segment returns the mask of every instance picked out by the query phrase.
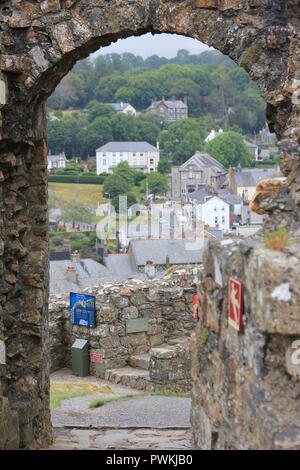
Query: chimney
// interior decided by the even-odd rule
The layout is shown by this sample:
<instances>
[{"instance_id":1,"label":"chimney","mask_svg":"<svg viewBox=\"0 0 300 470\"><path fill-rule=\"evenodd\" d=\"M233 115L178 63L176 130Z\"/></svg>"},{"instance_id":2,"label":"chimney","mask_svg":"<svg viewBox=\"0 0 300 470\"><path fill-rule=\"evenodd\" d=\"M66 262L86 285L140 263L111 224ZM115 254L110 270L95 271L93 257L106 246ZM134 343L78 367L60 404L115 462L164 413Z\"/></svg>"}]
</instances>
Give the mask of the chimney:
<instances>
[{"instance_id":1,"label":"chimney","mask_svg":"<svg viewBox=\"0 0 300 470\"><path fill-rule=\"evenodd\" d=\"M170 258L168 254L166 256L166 268L168 268L170 264Z\"/></svg>"},{"instance_id":2,"label":"chimney","mask_svg":"<svg viewBox=\"0 0 300 470\"><path fill-rule=\"evenodd\" d=\"M160 145L158 140L156 143L157 150L161 149L160 148Z\"/></svg>"},{"instance_id":3,"label":"chimney","mask_svg":"<svg viewBox=\"0 0 300 470\"><path fill-rule=\"evenodd\" d=\"M145 269L145 273L149 279L154 278L156 270L155 265L151 260L148 260L146 263Z\"/></svg>"},{"instance_id":4,"label":"chimney","mask_svg":"<svg viewBox=\"0 0 300 470\"><path fill-rule=\"evenodd\" d=\"M228 188L232 190L232 183L233 173L233 169L230 165L229 167L228 174Z\"/></svg>"},{"instance_id":5,"label":"chimney","mask_svg":"<svg viewBox=\"0 0 300 470\"><path fill-rule=\"evenodd\" d=\"M187 105L187 95L186 97L185 95L184 100L185 105Z\"/></svg>"},{"instance_id":6,"label":"chimney","mask_svg":"<svg viewBox=\"0 0 300 470\"><path fill-rule=\"evenodd\" d=\"M71 265L70 264L67 268L67 279L71 282L77 284L78 279L78 275L75 267Z\"/></svg>"},{"instance_id":7,"label":"chimney","mask_svg":"<svg viewBox=\"0 0 300 470\"><path fill-rule=\"evenodd\" d=\"M76 250L71 254L71 258L72 262L74 262L75 263L80 261L80 255L78 251Z\"/></svg>"}]
</instances>

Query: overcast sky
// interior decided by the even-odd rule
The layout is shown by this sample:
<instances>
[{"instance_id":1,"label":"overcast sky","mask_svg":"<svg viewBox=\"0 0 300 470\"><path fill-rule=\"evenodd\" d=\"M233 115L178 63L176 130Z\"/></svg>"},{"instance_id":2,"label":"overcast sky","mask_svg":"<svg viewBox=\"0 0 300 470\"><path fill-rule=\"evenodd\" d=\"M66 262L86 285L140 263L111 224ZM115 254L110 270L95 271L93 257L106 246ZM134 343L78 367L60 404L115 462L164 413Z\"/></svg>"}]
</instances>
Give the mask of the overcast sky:
<instances>
[{"instance_id":1,"label":"overcast sky","mask_svg":"<svg viewBox=\"0 0 300 470\"><path fill-rule=\"evenodd\" d=\"M149 33L142 36L136 37L130 37L125 39L121 39L109 46L102 48L92 55L95 56L101 54L130 52L136 55L139 55L146 58L154 54L168 58L175 57L179 49L187 49L193 54L198 54L205 50L209 50L209 47L197 40L183 36L167 34L160 34L152 35Z\"/></svg>"}]
</instances>

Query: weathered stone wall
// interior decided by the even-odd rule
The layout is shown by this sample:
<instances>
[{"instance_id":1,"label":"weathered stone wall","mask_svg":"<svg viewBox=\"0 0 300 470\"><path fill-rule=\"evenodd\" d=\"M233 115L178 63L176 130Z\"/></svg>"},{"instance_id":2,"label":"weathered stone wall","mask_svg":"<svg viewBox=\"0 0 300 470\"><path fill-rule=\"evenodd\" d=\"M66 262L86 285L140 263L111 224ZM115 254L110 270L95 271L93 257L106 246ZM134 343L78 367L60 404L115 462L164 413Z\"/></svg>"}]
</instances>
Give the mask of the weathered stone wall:
<instances>
[{"instance_id":1,"label":"weathered stone wall","mask_svg":"<svg viewBox=\"0 0 300 470\"><path fill-rule=\"evenodd\" d=\"M188 351L184 344L180 344L183 338L188 338L194 327L193 312L193 298L196 292L197 272L202 268L194 268L190 270L185 269L179 270L161 280L145 281L131 281L102 287L96 290L89 289L85 291L96 296L96 314L95 321L96 325L94 329L70 324L70 316L69 299L60 295L50 295L49 313L50 325L50 354L52 370L70 365L71 359L71 346L77 337L88 340L90 357L96 354L103 357L102 363L90 362L90 372L104 379L106 370L127 366L132 356L149 352L153 347L168 343L171 347L167 350L156 349L152 356L149 370L151 382L161 389L185 390L190 388L190 363ZM147 326L144 331L137 332L127 329L131 320L141 319L143 323L147 321Z\"/></svg>"},{"instance_id":2,"label":"weathered stone wall","mask_svg":"<svg viewBox=\"0 0 300 470\"><path fill-rule=\"evenodd\" d=\"M45 103L57 84L79 59L119 38L147 33L176 33L196 38L228 55L248 71L253 80L257 83L267 104L267 118L272 130L276 130L284 156L282 165L288 181L277 191L261 191L260 200L264 202L264 211L271 215L270 227L284 223L292 230L299 228L300 153L299 94L300 90L299 0L125 0L121 2L117 0L48 0L38 1L3 0L0 9L0 202L1 207L0 236L0 316L7 353L6 363L0 379L4 397L8 399L11 409L19 414L19 430L20 448L46 446L51 438L48 398L49 388L47 353L48 244L47 229L46 136Z\"/></svg>"},{"instance_id":3,"label":"weathered stone wall","mask_svg":"<svg viewBox=\"0 0 300 470\"><path fill-rule=\"evenodd\" d=\"M299 244L295 238L293 244L282 252L263 248L260 240L252 241L252 246L241 241L233 241L225 246L222 242L212 244L206 254L204 261L205 270L201 274L198 287L200 319L191 341L192 373L192 407L191 418L195 447L203 449L269 449L300 448L300 409L299 405L300 383L296 374L290 375L290 363L288 359L293 341L300 339L300 283ZM239 334L228 322L228 283L231 275L244 284L244 305L243 330Z\"/></svg>"}]
</instances>

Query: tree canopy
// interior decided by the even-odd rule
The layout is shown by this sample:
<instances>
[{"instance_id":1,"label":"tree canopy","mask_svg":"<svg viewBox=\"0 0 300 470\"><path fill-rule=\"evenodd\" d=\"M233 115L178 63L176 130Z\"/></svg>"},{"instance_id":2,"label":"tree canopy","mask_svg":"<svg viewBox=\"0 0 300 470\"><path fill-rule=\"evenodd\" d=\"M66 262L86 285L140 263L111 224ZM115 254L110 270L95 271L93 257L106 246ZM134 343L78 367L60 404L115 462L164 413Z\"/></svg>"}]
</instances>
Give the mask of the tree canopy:
<instances>
[{"instance_id":1,"label":"tree canopy","mask_svg":"<svg viewBox=\"0 0 300 470\"><path fill-rule=\"evenodd\" d=\"M245 144L242 136L235 132L231 131L229 132L225 132L211 141L206 145L205 150L208 153L223 164L227 168L230 166L236 166L239 164L243 167L253 166L255 162L254 158L247 148Z\"/></svg>"}]
</instances>

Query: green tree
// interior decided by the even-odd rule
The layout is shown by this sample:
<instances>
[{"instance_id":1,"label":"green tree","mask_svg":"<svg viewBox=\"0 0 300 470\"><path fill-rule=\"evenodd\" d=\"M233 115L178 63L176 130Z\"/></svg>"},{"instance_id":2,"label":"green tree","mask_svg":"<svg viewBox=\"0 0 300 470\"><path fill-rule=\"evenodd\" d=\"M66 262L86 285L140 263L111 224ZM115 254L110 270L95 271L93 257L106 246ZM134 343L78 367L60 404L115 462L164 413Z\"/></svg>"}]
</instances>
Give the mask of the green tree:
<instances>
[{"instance_id":1,"label":"green tree","mask_svg":"<svg viewBox=\"0 0 300 470\"><path fill-rule=\"evenodd\" d=\"M129 192L123 195L127 197L127 207L128 209L137 202L136 196L133 193ZM119 194L121 195L115 196L112 200L112 204L114 207L117 213L119 213L119 204L120 200L118 199L124 194Z\"/></svg>"},{"instance_id":2,"label":"green tree","mask_svg":"<svg viewBox=\"0 0 300 470\"><path fill-rule=\"evenodd\" d=\"M237 166L239 163L242 167L253 166L254 164L254 158L248 150L244 142L242 135L235 132L229 131L231 132L225 132L211 141L206 145L205 151L223 164L227 168L230 166Z\"/></svg>"},{"instance_id":3,"label":"green tree","mask_svg":"<svg viewBox=\"0 0 300 470\"><path fill-rule=\"evenodd\" d=\"M88 206L76 201L62 200L60 204L60 208L62 212L62 218L64 222L71 222L74 229L76 223L93 223L93 216L91 211Z\"/></svg>"},{"instance_id":4,"label":"green tree","mask_svg":"<svg viewBox=\"0 0 300 470\"><path fill-rule=\"evenodd\" d=\"M168 188L167 180L166 176L158 172L148 173L146 180L148 184L148 189L150 194L151 192L155 196L158 194L164 194L167 192ZM146 186L146 182L142 182L144 183L144 189Z\"/></svg>"},{"instance_id":5,"label":"green tree","mask_svg":"<svg viewBox=\"0 0 300 470\"><path fill-rule=\"evenodd\" d=\"M116 176L118 176L124 179L130 186L134 184L135 180L135 172L129 165L127 161L122 161L124 162L121 162L114 168L113 173Z\"/></svg>"},{"instance_id":6,"label":"green tree","mask_svg":"<svg viewBox=\"0 0 300 470\"><path fill-rule=\"evenodd\" d=\"M115 114L116 116L117 112L114 108L113 106L101 103L95 100L93 100L89 102L88 107L88 120L89 122L93 122L97 117L103 117L101 118L111 119Z\"/></svg>"},{"instance_id":7,"label":"green tree","mask_svg":"<svg viewBox=\"0 0 300 470\"><path fill-rule=\"evenodd\" d=\"M105 178L105 180L103 188L103 194L109 194L112 199L116 196L128 193L130 190L130 186L128 182L123 178L119 175L112 174Z\"/></svg>"},{"instance_id":8,"label":"green tree","mask_svg":"<svg viewBox=\"0 0 300 470\"><path fill-rule=\"evenodd\" d=\"M179 165L185 162L189 158L198 150L202 150L204 146L204 139L207 133L204 127L200 121L183 119L170 125L169 126L167 131L162 131L159 135L159 139L160 145L163 151L164 158L171 160L173 164Z\"/></svg>"},{"instance_id":9,"label":"green tree","mask_svg":"<svg viewBox=\"0 0 300 470\"><path fill-rule=\"evenodd\" d=\"M169 160L165 158L161 158L158 164L157 170L159 170L157 171L163 174L167 174L170 173L171 169L171 164Z\"/></svg>"}]
</instances>

